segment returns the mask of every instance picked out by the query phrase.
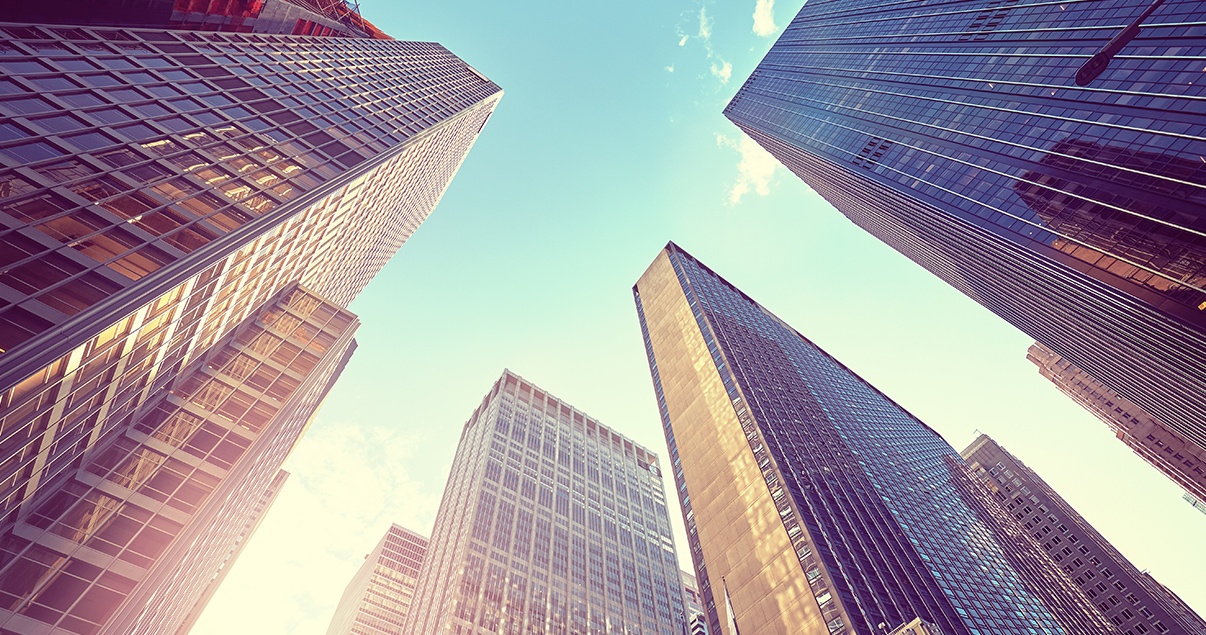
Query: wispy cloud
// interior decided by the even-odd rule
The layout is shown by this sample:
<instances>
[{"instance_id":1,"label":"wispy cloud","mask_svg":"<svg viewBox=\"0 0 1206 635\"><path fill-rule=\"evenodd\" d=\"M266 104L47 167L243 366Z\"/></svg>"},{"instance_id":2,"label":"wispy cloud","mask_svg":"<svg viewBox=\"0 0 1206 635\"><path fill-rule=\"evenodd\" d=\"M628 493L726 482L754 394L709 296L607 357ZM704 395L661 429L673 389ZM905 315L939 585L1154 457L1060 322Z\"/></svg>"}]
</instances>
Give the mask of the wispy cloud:
<instances>
[{"instance_id":1,"label":"wispy cloud","mask_svg":"<svg viewBox=\"0 0 1206 635\"><path fill-rule=\"evenodd\" d=\"M742 135L737 140L721 134L715 134L718 147L735 150L739 155L737 179L728 190L728 204L733 205L739 204L743 197L752 191L761 197L769 194L771 181L779 164L777 160L749 137Z\"/></svg>"},{"instance_id":2,"label":"wispy cloud","mask_svg":"<svg viewBox=\"0 0 1206 635\"><path fill-rule=\"evenodd\" d=\"M698 37L706 41L711 40L713 21L707 16L706 7L701 7L699 14L699 22Z\"/></svg>"},{"instance_id":3,"label":"wispy cloud","mask_svg":"<svg viewBox=\"0 0 1206 635\"><path fill-rule=\"evenodd\" d=\"M682 47L686 44L689 38L689 36L684 34L680 34L680 38L678 42L678 46Z\"/></svg>"},{"instance_id":4,"label":"wispy cloud","mask_svg":"<svg viewBox=\"0 0 1206 635\"><path fill-rule=\"evenodd\" d=\"M710 68L711 74L723 84L727 84L732 77L732 64L717 54L712 44L712 39L714 20L708 15L706 6L701 6L698 15L698 28L696 37L702 42ZM680 41L680 46L685 44L687 38L685 34Z\"/></svg>"},{"instance_id":5,"label":"wispy cloud","mask_svg":"<svg viewBox=\"0 0 1206 635\"><path fill-rule=\"evenodd\" d=\"M670 73L672 73L676 70L674 65L669 65L665 67L665 70Z\"/></svg>"},{"instance_id":6,"label":"wispy cloud","mask_svg":"<svg viewBox=\"0 0 1206 635\"><path fill-rule=\"evenodd\" d=\"M718 78L723 84L727 84L731 77L732 73L732 63L716 58L718 61L711 64L711 71L712 75Z\"/></svg>"},{"instance_id":7,"label":"wispy cloud","mask_svg":"<svg viewBox=\"0 0 1206 635\"><path fill-rule=\"evenodd\" d=\"M774 0L756 0L756 3L753 15L753 32L757 35L764 37L770 36L779 30L774 21Z\"/></svg>"}]
</instances>

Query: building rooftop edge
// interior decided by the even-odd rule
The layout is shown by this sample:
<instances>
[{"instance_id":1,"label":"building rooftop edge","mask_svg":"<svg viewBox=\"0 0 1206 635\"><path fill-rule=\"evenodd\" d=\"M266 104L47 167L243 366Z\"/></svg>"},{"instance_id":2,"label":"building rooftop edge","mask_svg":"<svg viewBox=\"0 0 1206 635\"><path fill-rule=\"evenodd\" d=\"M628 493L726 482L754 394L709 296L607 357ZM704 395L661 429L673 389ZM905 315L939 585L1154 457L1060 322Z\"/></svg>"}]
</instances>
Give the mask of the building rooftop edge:
<instances>
[{"instance_id":1,"label":"building rooftop edge","mask_svg":"<svg viewBox=\"0 0 1206 635\"><path fill-rule=\"evenodd\" d=\"M566 401L554 395L543 387L511 370L505 366L500 376L491 388L490 392L494 392L494 387L504 382L507 377L512 377L519 381L524 383L541 392L549 399L566 406L573 412L581 414L583 418L592 422L597 426L619 437L652 457L655 462L660 462L660 456L656 453L630 437L619 432Z\"/></svg>"},{"instance_id":2,"label":"building rooftop edge","mask_svg":"<svg viewBox=\"0 0 1206 635\"><path fill-rule=\"evenodd\" d=\"M780 325L806 342L897 407L909 415L928 431L944 440L942 435L913 413L841 361L829 353L822 347L782 319L704 263L671 240L659 253L676 252L688 258L700 267L721 281L724 285L771 318ZM653 265L652 262L650 266L633 287L634 293L639 293L638 285Z\"/></svg>"}]
</instances>

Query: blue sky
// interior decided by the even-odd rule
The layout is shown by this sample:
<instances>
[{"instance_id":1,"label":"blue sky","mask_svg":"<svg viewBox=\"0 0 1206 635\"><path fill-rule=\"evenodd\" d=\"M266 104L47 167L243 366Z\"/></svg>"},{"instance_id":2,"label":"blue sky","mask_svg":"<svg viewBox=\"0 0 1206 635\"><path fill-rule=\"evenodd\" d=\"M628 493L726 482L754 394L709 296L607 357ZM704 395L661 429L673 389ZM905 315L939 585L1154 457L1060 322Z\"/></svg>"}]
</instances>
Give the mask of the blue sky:
<instances>
[{"instance_id":1,"label":"blue sky","mask_svg":"<svg viewBox=\"0 0 1206 635\"><path fill-rule=\"evenodd\" d=\"M312 428L285 466L295 474L194 631L198 635L236 633L323 633L346 583L391 522L429 533L462 424L505 366L664 456L665 452L630 288L668 239L675 241L943 434L959 450L985 431L1037 471L1141 569L1146 569L1201 611L1206 611L1206 517L1181 500L1179 490L1114 439L1108 429L1057 391L1024 358L1030 339L860 230L740 134L720 112L802 3L769 0L576 3L363 0L363 15L399 39L439 41L503 87L506 94L438 208L351 308L362 318L358 351ZM680 558L687 555L679 529Z\"/></svg>"}]
</instances>

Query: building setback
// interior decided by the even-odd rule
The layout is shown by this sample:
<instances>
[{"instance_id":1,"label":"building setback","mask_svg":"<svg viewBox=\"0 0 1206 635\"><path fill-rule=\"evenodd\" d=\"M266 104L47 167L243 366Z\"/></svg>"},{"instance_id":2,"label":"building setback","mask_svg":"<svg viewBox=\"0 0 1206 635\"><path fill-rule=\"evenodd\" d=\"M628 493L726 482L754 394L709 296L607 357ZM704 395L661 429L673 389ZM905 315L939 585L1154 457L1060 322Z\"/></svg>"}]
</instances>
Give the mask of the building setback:
<instances>
[{"instance_id":1,"label":"building setback","mask_svg":"<svg viewBox=\"0 0 1206 635\"><path fill-rule=\"evenodd\" d=\"M1199 106L1206 95L1198 53L1206 46L1206 19L1197 0L1170 0L1159 7L1100 77L1083 87L1075 84L1076 69L1150 5L1149 0L1098 0L1064 3L982 0L938 5L926 1L824 0L807 2L725 110L726 116L852 221L1151 413L1185 438L1206 448L1206 443L1206 221L1206 112Z\"/></svg>"},{"instance_id":2,"label":"building setback","mask_svg":"<svg viewBox=\"0 0 1206 635\"><path fill-rule=\"evenodd\" d=\"M442 499L411 612L402 632L412 635L510 633L617 633L655 635L684 633L684 599L657 456L511 372L506 370L465 424Z\"/></svg>"},{"instance_id":3,"label":"building setback","mask_svg":"<svg viewBox=\"0 0 1206 635\"><path fill-rule=\"evenodd\" d=\"M421 565L428 546L428 538L394 524L366 559L345 590L327 631L327 635L396 635L400 633L411 606Z\"/></svg>"},{"instance_id":4,"label":"building setback","mask_svg":"<svg viewBox=\"0 0 1206 635\"><path fill-rule=\"evenodd\" d=\"M0 571L3 629L19 633L43 633L51 627L74 633L175 633L225 562L261 498L355 348L356 317L299 288L289 288L239 325L180 371L173 389L158 394L95 447L79 468L66 472L50 491L26 501L2 538L4 566Z\"/></svg>"},{"instance_id":5,"label":"building setback","mask_svg":"<svg viewBox=\"0 0 1206 635\"><path fill-rule=\"evenodd\" d=\"M697 576L712 633L882 633L921 617L947 635L1001 633L1109 633L1112 627L1086 606L1076 613L1076 597L1062 598L1073 618L1059 624L1035 578L1015 568L986 521L960 494L960 456L935 432L677 246L670 243L638 281L634 293Z\"/></svg>"},{"instance_id":6,"label":"building setback","mask_svg":"<svg viewBox=\"0 0 1206 635\"><path fill-rule=\"evenodd\" d=\"M1171 633L1193 635L1206 634L1206 622L1149 576L1137 569L1035 473L988 436L982 435L961 453L972 470L992 488L996 496L1021 525L1059 565L1063 573L1085 592L1097 609L1126 635L1140 635L1146 633Z\"/></svg>"},{"instance_id":7,"label":"building setback","mask_svg":"<svg viewBox=\"0 0 1206 635\"><path fill-rule=\"evenodd\" d=\"M0 22L0 364L0 630L22 633L175 633L238 542L246 521L351 353L357 321L345 308L433 209L502 94L499 88L438 44L388 40L341 2L300 3L296 20L342 25L341 37L279 34L281 21L242 22L226 11L240 3L174 3L192 16L183 22L138 19L138 28L96 27L72 12L71 24ZM16 20L32 3L5 3L0 20ZM249 12L289 9L274 1L245 3ZM82 2L54 2L46 5L76 12Z\"/></svg>"},{"instance_id":8,"label":"building setback","mask_svg":"<svg viewBox=\"0 0 1206 635\"><path fill-rule=\"evenodd\" d=\"M1103 384L1050 349L1037 342L1028 349L1027 358L1037 366L1041 375L1050 380L1057 388L1109 426L1118 438L1146 461L1184 489L1191 500L1206 501L1206 449L1163 424L1140 407Z\"/></svg>"}]
</instances>

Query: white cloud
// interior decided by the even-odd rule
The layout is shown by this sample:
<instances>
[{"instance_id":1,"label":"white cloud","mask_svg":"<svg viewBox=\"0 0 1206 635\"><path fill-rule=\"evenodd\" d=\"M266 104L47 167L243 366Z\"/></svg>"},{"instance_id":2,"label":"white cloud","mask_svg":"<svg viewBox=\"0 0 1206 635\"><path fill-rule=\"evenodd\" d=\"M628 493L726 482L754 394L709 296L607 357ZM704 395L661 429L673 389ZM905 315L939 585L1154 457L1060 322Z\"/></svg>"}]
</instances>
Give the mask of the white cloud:
<instances>
[{"instance_id":1,"label":"white cloud","mask_svg":"<svg viewBox=\"0 0 1206 635\"><path fill-rule=\"evenodd\" d=\"M711 71L712 75L718 78L723 84L727 84L731 77L732 73L732 65L730 62L717 58L716 58L720 63L713 62L711 65Z\"/></svg>"},{"instance_id":2,"label":"white cloud","mask_svg":"<svg viewBox=\"0 0 1206 635\"><path fill-rule=\"evenodd\" d=\"M192 633L199 635L237 632L264 635L286 635L324 632L340 595L365 556L394 521L420 532L427 532L436 513L441 493L430 489L409 473L406 466L415 461L416 438L385 425L319 421L293 452L285 466L292 473L281 494Z\"/></svg>"},{"instance_id":3,"label":"white cloud","mask_svg":"<svg viewBox=\"0 0 1206 635\"><path fill-rule=\"evenodd\" d=\"M737 179L728 192L728 204L737 205L744 196L752 191L760 196L767 196L770 191L771 180L779 164L777 160L748 136L743 135L737 140L721 134L715 134L718 147L735 150L740 156Z\"/></svg>"},{"instance_id":4,"label":"white cloud","mask_svg":"<svg viewBox=\"0 0 1206 635\"><path fill-rule=\"evenodd\" d=\"M681 35L678 45L679 47L685 46L685 45L689 38L690 37L684 34L685 35Z\"/></svg>"},{"instance_id":5,"label":"white cloud","mask_svg":"<svg viewBox=\"0 0 1206 635\"><path fill-rule=\"evenodd\" d=\"M712 30L713 21L706 15L706 7L701 7L699 14L699 25L698 36L706 42L711 40Z\"/></svg>"},{"instance_id":6,"label":"white cloud","mask_svg":"<svg viewBox=\"0 0 1206 635\"><path fill-rule=\"evenodd\" d=\"M697 37L703 42L706 58L709 62L711 74L725 84L732 78L732 64L719 56L713 48L711 39L713 32L714 20L707 15L706 7L701 6L698 15L698 28ZM688 38L680 32L680 46L684 45Z\"/></svg>"},{"instance_id":7,"label":"white cloud","mask_svg":"<svg viewBox=\"0 0 1206 635\"><path fill-rule=\"evenodd\" d=\"M674 65L669 65L665 67L665 71L672 73L676 70Z\"/></svg>"},{"instance_id":8,"label":"white cloud","mask_svg":"<svg viewBox=\"0 0 1206 635\"><path fill-rule=\"evenodd\" d=\"M756 3L753 15L753 32L757 35L764 37L772 36L778 29L774 21L774 0L756 0Z\"/></svg>"}]
</instances>

